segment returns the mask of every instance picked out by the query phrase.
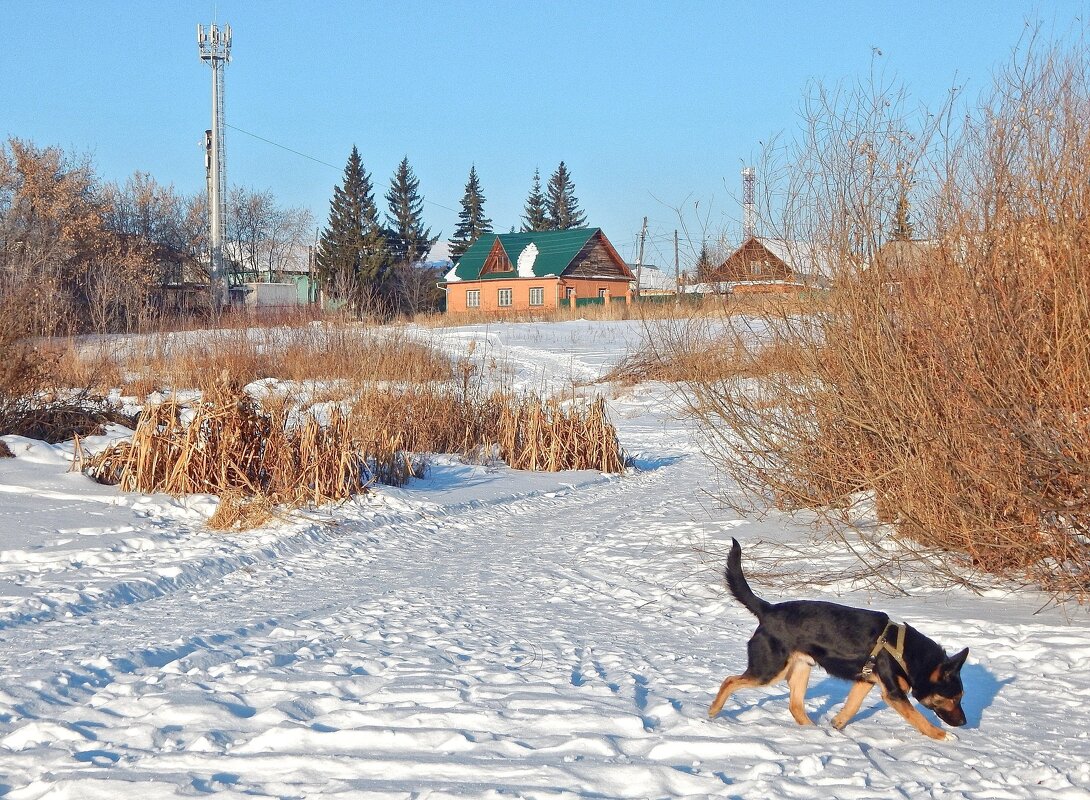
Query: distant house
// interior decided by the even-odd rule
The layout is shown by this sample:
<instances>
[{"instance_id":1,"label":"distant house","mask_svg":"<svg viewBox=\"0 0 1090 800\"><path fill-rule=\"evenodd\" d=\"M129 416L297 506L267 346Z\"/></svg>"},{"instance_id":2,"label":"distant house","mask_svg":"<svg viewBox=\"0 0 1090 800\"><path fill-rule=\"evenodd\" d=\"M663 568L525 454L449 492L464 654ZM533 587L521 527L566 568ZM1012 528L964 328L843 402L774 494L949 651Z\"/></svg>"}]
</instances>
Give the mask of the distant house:
<instances>
[{"instance_id":1,"label":"distant house","mask_svg":"<svg viewBox=\"0 0 1090 800\"><path fill-rule=\"evenodd\" d=\"M639 265L628 262L628 267L639 278L639 292L640 296L674 295L677 290L677 284L674 272L666 273L657 266L649 264Z\"/></svg>"},{"instance_id":2,"label":"distant house","mask_svg":"<svg viewBox=\"0 0 1090 800\"><path fill-rule=\"evenodd\" d=\"M447 296L447 312L478 311L488 313L549 310L564 304L575 304L582 299L593 298L595 302L628 301L631 282L635 277L599 227L567 230L485 235L473 244L447 274L443 283Z\"/></svg>"},{"instance_id":3,"label":"distant house","mask_svg":"<svg viewBox=\"0 0 1090 800\"><path fill-rule=\"evenodd\" d=\"M831 271L828 254L816 246L802 241L750 236L720 264L701 277L701 284L723 293L779 293L800 291L809 288L824 288L830 285Z\"/></svg>"},{"instance_id":4,"label":"distant house","mask_svg":"<svg viewBox=\"0 0 1090 800\"><path fill-rule=\"evenodd\" d=\"M907 240L895 239L886 243L878 250L873 264L865 273L873 279L879 280L889 293L911 295L928 291L928 285L933 275L938 275L948 261L946 249L935 240Z\"/></svg>"}]
</instances>

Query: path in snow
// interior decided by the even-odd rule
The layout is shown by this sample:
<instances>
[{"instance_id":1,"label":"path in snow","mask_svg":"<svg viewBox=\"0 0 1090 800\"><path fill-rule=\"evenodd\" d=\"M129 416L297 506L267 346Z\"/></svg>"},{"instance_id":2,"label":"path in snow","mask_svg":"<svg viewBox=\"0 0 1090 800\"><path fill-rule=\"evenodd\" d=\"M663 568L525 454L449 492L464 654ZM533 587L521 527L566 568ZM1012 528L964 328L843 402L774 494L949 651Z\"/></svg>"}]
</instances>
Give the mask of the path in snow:
<instances>
[{"instance_id":1,"label":"path in snow","mask_svg":"<svg viewBox=\"0 0 1090 800\"><path fill-rule=\"evenodd\" d=\"M721 678L740 669L754 620L727 597L718 577L729 538L783 537L791 525L781 519L748 524L714 508L700 490L709 473L683 428L664 412L658 396L632 396L615 404L625 443L655 467L623 479L559 478L530 490L515 473L487 475L452 465L407 491L388 493L396 502L343 509L337 527L303 525L235 560L206 542L181 569L187 580L155 582L155 592L97 592L42 617L13 613L0 629L0 794L13 798L99 798L219 795L224 797L519 796L649 797L719 795L737 797L1087 797L1090 779L1085 703L1090 695L1090 634L1085 623L1064 627L1055 616L1026 620L1027 602L990 603L963 595L879 602L952 647L971 646L966 707L971 721L951 744L923 739L873 697L843 734L827 726L848 686L815 675L808 705L819 726L800 730L788 715L785 686L738 694L717 721L705 712ZM469 503L448 488L474 474L493 501ZM114 570L127 580L135 561ZM505 478L523 490L497 490Z\"/></svg>"}]
</instances>

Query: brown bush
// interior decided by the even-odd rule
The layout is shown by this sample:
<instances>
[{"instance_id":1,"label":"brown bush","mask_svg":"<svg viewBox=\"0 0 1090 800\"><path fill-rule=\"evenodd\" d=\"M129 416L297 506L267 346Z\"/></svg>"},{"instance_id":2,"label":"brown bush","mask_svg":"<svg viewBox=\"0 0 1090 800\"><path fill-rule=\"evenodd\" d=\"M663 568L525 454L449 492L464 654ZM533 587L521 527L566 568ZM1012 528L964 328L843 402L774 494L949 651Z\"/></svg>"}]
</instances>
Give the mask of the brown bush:
<instances>
[{"instance_id":1,"label":"brown bush","mask_svg":"<svg viewBox=\"0 0 1090 800\"><path fill-rule=\"evenodd\" d=\"M1090 78L1086 47L1043 49L1031 41L999 78L995 94L955 140L933 137L943 124L943 112L918 126L901 113L903 98L880 86L837 97L823 93L812 108L809 139L803 142L782 223L795 237L815 240L828 252L837 283L827 312L803 318L780 314L763 326L763 339L775 349L792 347L813 372L775 371L755 381L734 375L690 381L712 453L752 498L786 508L821 507L836 530L864 547L861 552L878 571L887 568L890 553L879 532L846 526L847 510L872 497L880 520L893 523L904 546L953 576L968 577L973 569L1028 579L1053 592L1085 599L1090 591L1090 355L1090 216ZM913 196L913 223L924 240L889 244L898 223L906 196Z\"/></svg>"}]
</instances>

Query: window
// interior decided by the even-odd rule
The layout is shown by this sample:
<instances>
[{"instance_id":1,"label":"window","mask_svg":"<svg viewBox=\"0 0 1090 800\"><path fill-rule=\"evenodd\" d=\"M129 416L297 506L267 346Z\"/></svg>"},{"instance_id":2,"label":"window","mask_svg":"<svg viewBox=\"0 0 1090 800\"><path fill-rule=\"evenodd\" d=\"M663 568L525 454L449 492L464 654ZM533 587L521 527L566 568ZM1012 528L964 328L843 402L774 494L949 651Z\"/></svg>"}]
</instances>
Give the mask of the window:
<instances>
[{"instance_id":1,"label":"window","mask_svg":"<svg viewBox=\"0 0 1090 800\"><path fill-rule=\"evenodd\" d=\"M529 291L529 302L531 306L542 306L544 303L544 291L543 287L531 287Z\"/></svg>"},{"instance_id":2,"label":"window","mask_svg":"<svg viewBox=\"0 0 1090 800\"><path fill-rule=\"evenodd\" d=\"M568 287L566 290L566 296L569 301L573 301L576 297L576 291L574 287Z\"/></svg>"},{"instance_id":3,"label":"window","mask_svg":"<svg viewBox=\"0 0 1090 800\"><path fill-rule=\"evenodd\" d=\"M598 288L598 297L601 299L605 299L608 294L608 289L604 288Z\"/></svg>"},{"instance_id":4,"label":"window","mask_svg":"<svg viewBox=\"0 0 1090 800\"><path fill-rule=\"evenodd\" d=\"M501 307L508 307L512 305L512 290L509 288L505 289L499 289L498 292L497 304Z\"/></svg>"},{"instance_id":5,"label":"window","mask_svg":"<svg viewBox=\"0 0 1090 800\"><path fill-rule=\"evenodd\" d=\"M480 305L480 290L468 290L466 294L466 308L478 308Z\"/></svg>"}]
</instances>

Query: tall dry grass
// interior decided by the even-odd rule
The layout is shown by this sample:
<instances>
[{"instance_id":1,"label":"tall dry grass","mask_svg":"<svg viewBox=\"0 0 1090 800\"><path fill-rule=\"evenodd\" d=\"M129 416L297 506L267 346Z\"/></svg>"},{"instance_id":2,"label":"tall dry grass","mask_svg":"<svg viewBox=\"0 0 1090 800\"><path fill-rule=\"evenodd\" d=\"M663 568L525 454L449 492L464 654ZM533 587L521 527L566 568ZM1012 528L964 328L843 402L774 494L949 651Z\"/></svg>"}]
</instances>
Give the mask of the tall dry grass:
<instances>
[{"instance_id":1,"label":"tall dry grass","mask_svg":"<svg viewBox=\"0 0 1090 800\"><path fill-rule=\"evenodd\" d=\"M773 371L758 377L710 372L691 380L693 409L704 422L708 446L721 465L758 505L819 508L883 580L892 572L891 553L911 553L958 580L975 570L1025 579L1061 596L1090 597L1090 240L1090 61L1085 45L1047 48L1032 40L1019 49L991 95L954 136L944 113L914 121L901 96L880 85L843 93L820 93L811 108L808 136L801 143L781 223L791 238L808 238L826 251L837 282L826 312L808 316L774 315L761 330L768 347L797 351L798 369ZM888 245L900 197L911 197L916 243ZM867 529L846 525L859 503L873 501L885 528ZM903 546L892 551L884 541L891 529ZM734 346L748 348L751 343L736 333Z\"/></svg>"},{"instance_id":2,"label":"tall dry grass","mask_svg":"<svg viewBox=\"0 0 1090 800\"><path fill-rule=\"evenodd\" d=\"M243 384L266 378L294 381L345 381L353 385L379 381L418 383L452 380L454 372L450 359L434 348L395 329L331 323L314 323L300 327L230 328L199 332L174 332L98 340L68 340L52 344L56 352L55 380L80 387L90 381L106 389L120 385L125 394L143 397L155 390L210 389L222 383Z\"/></svg>"}]
</instances>

